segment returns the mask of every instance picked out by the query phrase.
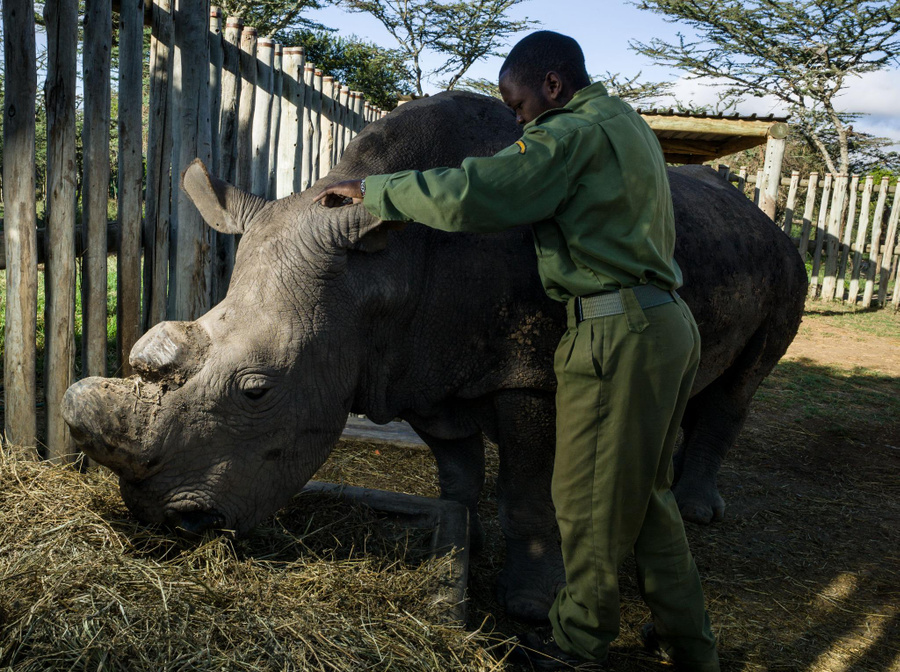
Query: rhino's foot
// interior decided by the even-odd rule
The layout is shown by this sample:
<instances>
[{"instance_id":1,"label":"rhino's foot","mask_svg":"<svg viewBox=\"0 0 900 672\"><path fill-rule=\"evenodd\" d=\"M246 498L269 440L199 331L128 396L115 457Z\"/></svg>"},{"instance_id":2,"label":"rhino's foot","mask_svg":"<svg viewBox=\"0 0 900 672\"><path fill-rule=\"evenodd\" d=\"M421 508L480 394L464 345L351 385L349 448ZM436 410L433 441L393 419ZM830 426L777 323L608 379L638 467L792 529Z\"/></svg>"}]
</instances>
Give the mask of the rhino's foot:
<instances>
[{"instance_id":1,"label":"rhino's foot","mask_svg":"<svg viewBox=\"0 0 900 672\"><path fill-rule=\"evenodd\" d=\"M681 481L674 486L673 490L683 519L698 524L709 524L723 519L725 510L725 503L714 483L700 484Z\"/></svg>"},{"instance_id":2,"label":"rhino's foot","mask_svg":"<svg viewBox=\"0 0 900 672\"><path fill-rule=\"evenodd\" d=\"M515 619L529 621L546 621L551 607L559 591L565 584L565 573L557 544L552 544L551 549L535 557L533 550L529 550L524 542L518 544L509 542L505 566L498 579L497 596L509 616Z\"/></svg>"}]
</instances>

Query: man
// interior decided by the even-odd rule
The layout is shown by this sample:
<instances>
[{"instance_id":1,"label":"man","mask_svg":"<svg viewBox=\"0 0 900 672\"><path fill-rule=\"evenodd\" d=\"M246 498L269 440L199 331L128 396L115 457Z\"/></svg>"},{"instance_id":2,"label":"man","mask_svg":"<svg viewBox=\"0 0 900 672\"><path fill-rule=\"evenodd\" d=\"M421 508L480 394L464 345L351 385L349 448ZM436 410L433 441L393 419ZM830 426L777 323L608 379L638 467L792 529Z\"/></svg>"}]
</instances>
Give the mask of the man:
<instances>
[{"instance_id":1,"label":"man","mask_svg":"<svg viewBox=\"0 0 900 672\"><path fill-rule=\"evenodd\" d=\"M557 348L554 365L557 378L557 442L552 487L567 579L549 614L553 634L524 634L515 652L540 669L554 669L588 661L604 662L619 628L618 569L629 552L635 553L640 590L655 619L643 632L646 644L685 670L716 671L718 659L696 567L690 554L677 504L671 491L673 447L699 360L699 334L689 310L675 292L682 275L674 259L674 217L663 154L654 133L634 110L588 78L580 46L569 37L543 30L523 39L512 50L500 70L500 93L525 129L521 140L492 157L466 159L460 168L378 175L330 186L316 198L324 205L336 205L353 198L382 220L413 221L447 231L492 232L523 224L532 224L541 280L550 298L567 303L568 327Z\"/></svg>"}]
</instances>

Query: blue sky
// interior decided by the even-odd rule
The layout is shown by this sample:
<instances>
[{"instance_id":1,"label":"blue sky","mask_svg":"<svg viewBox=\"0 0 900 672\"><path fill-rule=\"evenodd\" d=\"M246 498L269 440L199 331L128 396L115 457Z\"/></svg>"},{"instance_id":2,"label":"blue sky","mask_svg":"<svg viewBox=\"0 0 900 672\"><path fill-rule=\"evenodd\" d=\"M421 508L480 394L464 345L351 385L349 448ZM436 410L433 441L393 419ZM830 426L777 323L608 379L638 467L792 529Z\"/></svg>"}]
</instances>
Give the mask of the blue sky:
<instances>
[{"instance_id":1,"label":"blue sky","mask_svg":"<svg viewBox=\"0 0 900 672\"><path fill-rule=\"evenodd\" d=\"M589 73L596 75L609 71L631 76L640 72L643 80L676 82L675 94L679 100L707 104L715 102L716 96L713 90L694 81L688 81L677 71L655 65L629 49L629 40L648 41L655 36L672 41L680 30L691 36L689 28L683 25L668 23L658 15L638 9L628 2L611 2L607 0L530 0L515 7L510 13L510 17L535 19L541 22L541 28L553 30L569 35L578 40L584 50ZM863 112L868 115L854 124L856 129L900 141L900 71L896 68L852 80L845 95L838 100L838 106L847 111ZM314 12L307 12L305 16L331 27L337 27L342 35L353 34L387 47L395 46L393 39L378 21L366 14L352 14L335 6ZM750 99L738 108L740 113L764 115L785 113L776 100ZM477 64L466 75L495 80L502 59L494 57ZM438 59L425 60L425 66L433 68L442 62ZM433 83L425 90L435 92L441 90Z\"/></svg>"}]
</instances>

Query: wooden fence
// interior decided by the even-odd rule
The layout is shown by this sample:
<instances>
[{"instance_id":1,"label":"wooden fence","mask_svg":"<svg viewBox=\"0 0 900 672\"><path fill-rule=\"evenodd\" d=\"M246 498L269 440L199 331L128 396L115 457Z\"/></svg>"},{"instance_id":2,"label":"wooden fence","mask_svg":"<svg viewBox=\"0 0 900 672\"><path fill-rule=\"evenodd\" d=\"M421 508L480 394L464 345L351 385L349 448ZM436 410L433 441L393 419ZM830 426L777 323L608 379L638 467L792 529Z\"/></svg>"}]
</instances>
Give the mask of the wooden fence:
<instances>
[{"instance_id":1,"label":"wooden fence","mask_svg":"<svg viewBox=\"0 0 900 672\"><path fill-rule=\"evenodd\" d=\"M308 62L302 47L284 48L234 16L227 19L206 0L119 3L117 222L108 222L112 17L110 0L85 0L83 36L84 147L82 175L76 175L75 124L78 0L47 0L45 7L47 41L48 181L46 217L39 237L34 188L35 106L37 83L33 0L3 0L6 77L4 120L4 231L7 305L4 360L4 438L9 444L40 447L42 455L64 462L77 456L59 407L63 395L75 378L76 287L81 285L82 375L131 374L127 355L142 333L162 319L195 320L225 296L234 259L235 239L208 228L180 188L180 173L196 156L204 160L214 174L258 195L276 199L307 188L334 166L351 139L367 124L385 113ZM43 392L47 428L38 434L37 331L38 262L44 263L46 308ZM107 252L116 251L116 365L107 372ZM142 100L142 71L150 72L149 104ZM144 25L151 26L149 63L144 63ZM82 184L80 227L76 215L76 184Z\"/></svg>"},{"instance_id":2,"label":"wooden fence","mask_svg":"<svg viewBox=\"0 0 900 672\"><path fill-rule=\"evenodd\" d=\"M197 156L203 159L214 174L258 195L276 199L306 189L329 171L357 132L384 113L307 61L302 47L283 48L234 17L226 19L205 0L157 0L120 3L118 95L118 194L116 227L108 223L111 25L110 0L86 0L83 35L84 147L82 176L76 175L75 126L78 0L46 0L45 9L48 54L46 95L48 130L47 214L42 236L38 235L34 179L36 72L34 0L3 0L5 77L3 186L7 308L4 365L4 436L7 443L39 446L36 326L39 262L44 263L46 304L43 392L46 421L40 453L62 462L77 458L60 410L61 397L75 378L76 290L80 279L82 339L81 375L129 374L128 353L141 334L162 319L195 320L225 296L234 259L235 239L208 228L179 187L180 172ZM780 221L812 268L811 294L866 307L888 303L888 287L897 267L898 196L895 190L870 178L813 175L803 182L796 173L781 183L788 188ZM116 366L107 372L107 254L117 252ZM143 36L150 18L149 101L146 110L142 99ZM742 188L751 188L763 178L726 172ZM81 183L81 226L77 226L75 185ZM802 217L795 213L803 190L807 195ZM892 307L900 306L900 291L893 291Z\"/></svg>"},{"instance_id":3,"label":"wooden fence","mask_svg":"<svg viewBox=\"0 0 900 672\"><path fill-rule=\"evenodd\" d=\"M885 176L877 182L874 176L840 175L812 173L804 180L796 170L789 178L781 177L777 195L776 222L794 242L807 265L810 279L809 296L821 300L838 301L865 309L890 306L895 310L900 309L900 292L896 286L900 254L898 223L900 219L900 191ZM757 175L748 175L746 167L734 174L727 165L718 168L722 175L733 182L758 204L760 199L761 170Z\"/></svg>"}]
</instances>

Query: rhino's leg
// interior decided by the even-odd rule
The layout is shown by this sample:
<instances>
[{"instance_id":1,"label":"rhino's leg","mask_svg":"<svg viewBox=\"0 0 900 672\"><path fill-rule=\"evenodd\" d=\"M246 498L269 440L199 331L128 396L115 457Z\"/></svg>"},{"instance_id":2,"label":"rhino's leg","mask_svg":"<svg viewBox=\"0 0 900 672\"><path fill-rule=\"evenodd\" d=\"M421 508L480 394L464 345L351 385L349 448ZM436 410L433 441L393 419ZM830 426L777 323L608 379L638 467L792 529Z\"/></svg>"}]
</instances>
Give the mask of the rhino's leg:
<instances>
[{"instance_id":1,"label":"rhino's leg","mask_svg":"<svg viewBox=\"0 0 900 672\"><path fill-rule=\"evenodd\" d=\"M683 419L684 441L682 449L676 458L676 482L673 488L683 519L704 525L723 518L726 504L717 489L717 475L723 459L736 440L748 415L750 402L760 383L771 370L785 349L778 340L767 339L766 328L760 328L748 342L741 354L729 369L690 400Z\"/></svg>"},{"instance_id":2,"label":"rhino's leg","mask_svg":"<svg viewBox=\"0 0 900 672\"><path fill-rule=\"evenodd\" d=\"M417 432L433 452L437 465L442 498L458 502L466 506L469 511L471 551L478 552L484 546L484 532L478 514L478 501L484 483L485 471L484 443L481 432L461 439L446 440L437 438L417 428Z\"/></svg>"},{"instance_id":3,"label":"rhino's leg","mask_svg":"<svg viewBox=\"0 0 900 672\"><path fill-rule=\"evenodd\" d=\"M552 394L513 390L495 395L500 464L498 479L499 517L506 544L506 560L498 582L498 598L511 617L529 620L544 620L558 592L566 582L554 509L551 499L551 481L555 440L555 407Z\"/></svg>"}]
</instances>

